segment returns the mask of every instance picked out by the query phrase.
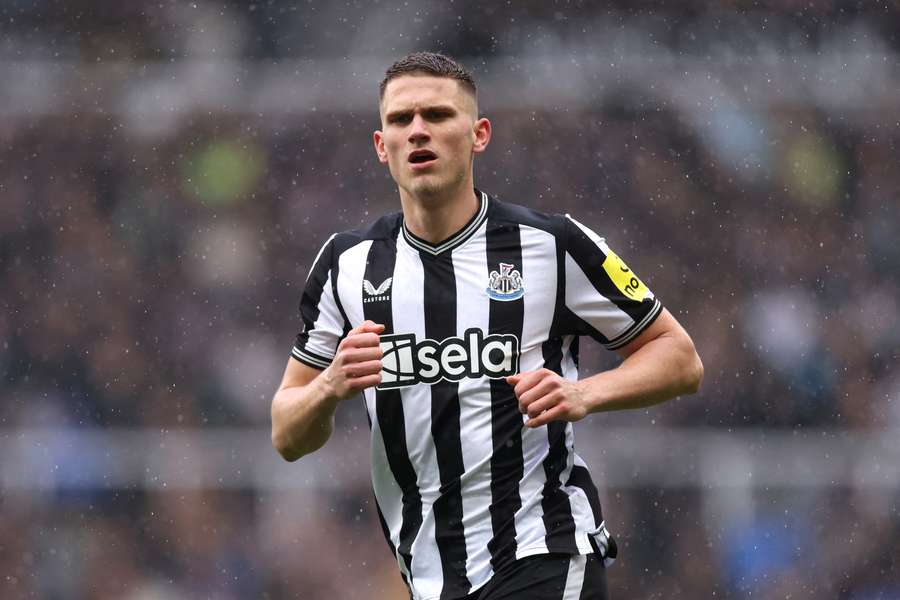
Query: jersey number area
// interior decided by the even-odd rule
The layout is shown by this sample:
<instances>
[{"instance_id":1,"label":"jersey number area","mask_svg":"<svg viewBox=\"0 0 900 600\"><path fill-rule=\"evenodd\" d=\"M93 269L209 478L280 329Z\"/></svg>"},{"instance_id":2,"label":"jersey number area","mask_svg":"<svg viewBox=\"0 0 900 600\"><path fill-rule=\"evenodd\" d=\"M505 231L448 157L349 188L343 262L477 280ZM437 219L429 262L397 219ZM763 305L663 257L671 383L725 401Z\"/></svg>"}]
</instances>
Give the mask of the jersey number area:
<instances>
[{"instance_id":1,"label":"jersey number area","mask_svg":"<svg viewBox=\"0 0 900 600\"><path fill-rule=\"evenodd\" d=\"M518 370L519 340L514 334L492 334L485 336L481 329L471 328L466 330L463 337L450 337L441 341L426 339L417 342L415 334L405 333L384 335L380 336L380 346L383 352L381 376L382 380L376 389L387 389L411 386L421 383L432 384L440 380L459 381L465 378L478 378L485 376L495 379L515 374Z\"/></svg>"}]
</instances>

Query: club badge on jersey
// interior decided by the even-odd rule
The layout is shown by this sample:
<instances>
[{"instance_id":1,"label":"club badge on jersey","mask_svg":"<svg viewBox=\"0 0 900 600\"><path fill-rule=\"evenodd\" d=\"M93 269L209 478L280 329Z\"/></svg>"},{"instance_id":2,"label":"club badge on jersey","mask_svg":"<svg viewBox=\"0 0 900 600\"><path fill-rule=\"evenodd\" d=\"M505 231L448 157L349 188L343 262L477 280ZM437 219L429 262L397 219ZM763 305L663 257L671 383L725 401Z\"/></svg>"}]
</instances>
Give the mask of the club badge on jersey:
<instances>
[{"instance_id":1,"label":"club badge on jersey","mask_svg":"<svg viewBox=\"0 0 900 600\"><path fill-rule=\"evenodd\" d=\"M489 279L489 284L486 291L490 298L501 301L511 301L521 298L525 292L521 275L519 271L514 268L515 264L505 263L501 262L499 272L495 270L490 272Z\"/></svg>"}]
</instances>

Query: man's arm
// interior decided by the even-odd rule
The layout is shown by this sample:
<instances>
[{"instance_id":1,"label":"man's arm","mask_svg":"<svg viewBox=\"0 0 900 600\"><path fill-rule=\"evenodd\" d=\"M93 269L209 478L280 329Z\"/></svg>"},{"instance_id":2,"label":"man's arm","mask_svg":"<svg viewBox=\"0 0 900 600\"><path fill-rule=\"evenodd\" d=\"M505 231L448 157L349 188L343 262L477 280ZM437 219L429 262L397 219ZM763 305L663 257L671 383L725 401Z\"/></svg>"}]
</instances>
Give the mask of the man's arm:
<instances>
[{"instance_id":1,"label":"man's arm","mask_svg":"<svg viewBox=\"0 0 900 600\"><path fill-rule=\"evenodd\" d=\"M529 416L526 426L537 427L555 420L576 421L593 412L638 408L657 404L680 395L697 392L703 376L703 367L690 336L670 313L664 309L654 322L634 340L617 351L625 360L616 368L575 382L564 379L547 368L507 377L507 382L514 386L521 411Z\"/></svg>"},{"instance_id":2,"label":"man's arm","mask_svg":"<svg viewBox=\"0 0 900 600\"><path fill-rule=\"evenodd\" d=\"M288 461L293 461L322 447L330 437L334 426L334 414L339 402L353 396L362 390L380 383L381 359L382 355L378 334L383 331L384 326L367 321L349 332L339 345L333 361L329 367L321 372L290 357L281 383L273 398L271 409L273 447Z\"/></svg>"}]
</instances>

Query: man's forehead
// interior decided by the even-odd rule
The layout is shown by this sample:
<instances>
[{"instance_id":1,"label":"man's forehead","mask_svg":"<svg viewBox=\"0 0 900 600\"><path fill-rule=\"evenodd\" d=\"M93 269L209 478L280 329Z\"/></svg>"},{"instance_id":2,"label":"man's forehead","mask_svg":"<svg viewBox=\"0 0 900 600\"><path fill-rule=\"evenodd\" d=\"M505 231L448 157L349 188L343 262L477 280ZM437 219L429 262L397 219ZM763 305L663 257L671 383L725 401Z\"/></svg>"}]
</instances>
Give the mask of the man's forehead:
<instances>
[{"instance_id":1,"label":"man's forehead","mask_svg":"<svg viewBox=\"0 0 900 600\"><path fill-rule=\"evenodd\" d=\"M453 104L463 107L470 104L474 99L471 94L455 79L447 77L440 77L427 74L406 74L391 80L387 85L381 104L381 109L383 113L411 108L415 106L429 106Z\"/></svg>"}]
</instances>

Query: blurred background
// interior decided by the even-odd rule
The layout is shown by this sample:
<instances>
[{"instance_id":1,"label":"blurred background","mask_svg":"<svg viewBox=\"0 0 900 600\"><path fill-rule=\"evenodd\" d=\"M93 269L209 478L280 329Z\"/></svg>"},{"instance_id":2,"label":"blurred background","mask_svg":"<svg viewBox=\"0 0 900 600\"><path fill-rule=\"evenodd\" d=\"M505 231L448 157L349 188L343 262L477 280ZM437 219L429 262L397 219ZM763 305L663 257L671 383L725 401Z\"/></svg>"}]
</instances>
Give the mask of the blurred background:
<instances>
[{"instance_id":1,"label":"blurred background","mask_svg":"<svg viewBox=\"0 0 900 600\"><path fill-rule=\"evenodd\" d=\"M373 511L364 409L359 400L341 406L336 434L322 451L290 465L269 445L268 408L299 326L297 305L312 258L331 232L359 226L399 207L396 190L370 145L377 126L377 85L389 63L411 50L440 49L472 68L479 83L481 107L495 127L491 149L476 161L476 183L499 198L551 212L569 212L605 236L694 337L707 371L702 392L653 409L593 416L576 425L577 449L592 468L621 557L610 572L613 598L900 599L900 202L900 7L896 2L831 0L628 2L315 2L0 0L0 597L6 599L407 598ZM581 372L586 375L618 364L613 355L585 342Z\"/></svg>"}]
</instances>

